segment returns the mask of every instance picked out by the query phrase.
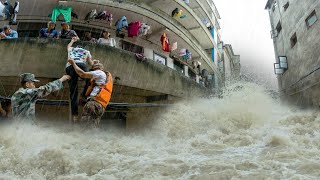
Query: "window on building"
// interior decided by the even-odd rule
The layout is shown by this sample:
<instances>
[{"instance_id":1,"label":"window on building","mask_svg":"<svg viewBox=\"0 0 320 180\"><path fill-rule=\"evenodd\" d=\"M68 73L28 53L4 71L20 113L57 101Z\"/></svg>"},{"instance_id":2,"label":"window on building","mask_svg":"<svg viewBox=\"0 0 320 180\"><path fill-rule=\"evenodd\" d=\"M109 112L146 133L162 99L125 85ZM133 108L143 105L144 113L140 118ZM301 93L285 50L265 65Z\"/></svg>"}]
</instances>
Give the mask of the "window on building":
<instances>
[{"instance_id":1,"label":"window on building","mask_svg":"<svg viewBox=\"0 0 320 180\"><path fill-rule=\"evenodd\" d=\"M167 61L166 57L161 55L154 52L154 56L153 57L155 61L161 64L166 65L167 65Z\"/></svg>"},{"instance_id":2,"label":"window on building","mask_svg":"<svg viewBox=\"0 0 320 180\"><path fill-rule=\"evenodd\" d=\"M306 22L308 28L312 26L317 20L317 18L315 10L307 17Z\"/></svg>"},{"instance_id":3,"label":"window on building","mask_svg":"<svg viewBox=\"0 0 320 180\"><path fill-rule=\"evenodd\" d=\"M297 37L295 32L290 39L292 49L296 44L297 42Z\"/></svg>"},{"instance_id":4,"label":"window on building","mask_svg":"<svg viewBox=\"0 0 320 180\"><path fill-rule=\"evenodd\" d=\"M274 13L276 6L277 8L277 1L274 1L274 4L272 6L272 10Z\"/></svg>"},{"instance_id":5,"label":"window on building","mask_svg":"<svg viewBox=\"0 0 320 180\"><path fill-rule=\"evenodd\" d=\"M195 72L193 72L190 68L188 71L188 75L191 79L196 80L196 76Z\"/></svg>"},{"instance_id":6,"label":"window on building","mask_svg":"<svg viewBox=\"0 0 320 180\"><path fill-rule=\"evenodd\" d=\"M178 61L176 60L174 60L174 69L182 74L184 74L184 65Z\"/></svg>"},{"instance_id":7,"label":"window on building","mask_svg":"<svg viewBox=\"0 0 320 180\"><path fill-rule=\"evenodd\" d=\"M284 69L288 69L288 65L287 58L286 56L278 56L279 62L279 64L280 68Z\"/></svg>"},{"instance_id":8,"label":"window on building","mask_svg":"<svg viewBox=\"0 0 320 180\"><path fill-rule=\"evenodd\" d=\"M274 63L274 71L276 75L280 75L284 73L284 69L280 68L280 67L279 63Z\"/></svg>"},{"instance_id":9,"label":"window on building","mask_svg":"<svg viewBox=\"0 0 320 180\"><path fill-rule=\"evenodd\" d=\"M122 41L122 49L125 50L135 53L143 53L144 50L143 47L136 45L132 43L126 41Z\"/></svg>"},{"instance_id":10,"label":"window on building","mask_svg":"<svg viewBox=\"0 0 320 180\"><path fill-rule=\"evenodd\" d=\"M221 61L218 63L219 67L219 71L224 75L225 71L225 66L224 61Z\"/></svg>"},{"instance_id":11,"label":"window on building","mask_svg":"<svg viewBox=\"0 0 320 180\"><path fill-rule=\"evenodd\" d=\"M285 12L289 6L289 1L283 6L284 10Z\"/></svg>"},{"instance_id":12,"label":"window on building","mask_svg":"<svg viewBox=\"0 0 320 180\"><path fill-rule=\"evenodd\" d=\"M282 29L281 22L279 21L276 27L277 33L278 35L280 33Z\"/></svg>"}]
</instances>

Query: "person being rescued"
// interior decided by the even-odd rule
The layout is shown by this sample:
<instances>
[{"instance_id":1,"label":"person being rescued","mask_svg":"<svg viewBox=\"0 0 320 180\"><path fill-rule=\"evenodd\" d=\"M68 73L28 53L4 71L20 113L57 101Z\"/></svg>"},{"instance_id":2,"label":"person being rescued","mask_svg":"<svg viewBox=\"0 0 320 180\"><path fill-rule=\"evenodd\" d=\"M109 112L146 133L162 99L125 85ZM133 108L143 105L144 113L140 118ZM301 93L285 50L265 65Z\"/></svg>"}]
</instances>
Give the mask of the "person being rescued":
<instances>
[{"instance_id":1,"label":"person being rescued","mask_svg":"<svg viewBox=\"0 0 320 180\"><path fill-rule=\"evenodd\" d=\"M101 119L110 100L113 88L113 82L111 73L104 71L104 66L96 60L97 63L93 64L92 67L93 71L87 72L83 71L82 69L78 67L74 60L70 59L68 61L73 67L78 75L82 78L87 79L91 79L89 88L86 93L87 100L88 100L83 109L81 117L81 122L86 123L95 127L99 127Z\"/></svg>"},{"instance_id":2,"label":"person being rescued","mask_svg":"<svg viewBox=\"0 0 320 180\"><path fill-rule=\"evenodd\" d=\"M79 68L80 68L84 71L87 71L87 64L92 66L95 62L92 58L90 51L83 48L83 47L79 46L73 47L74 42L78 41L80 39L77 37L73 37L67 47L68 53L68 59L73 59ZM71 104L71 109L72 121L77 123L78 119L78 75L75 71L73 67L70 63L66 63L66 73L71 76L71 78L69 82L68 81L69 87L70 98ZM81 97L85 97L85 91L81 92ZM87 81L84 90L88 88L88 84Z\"/></svg>"}]
</instances>

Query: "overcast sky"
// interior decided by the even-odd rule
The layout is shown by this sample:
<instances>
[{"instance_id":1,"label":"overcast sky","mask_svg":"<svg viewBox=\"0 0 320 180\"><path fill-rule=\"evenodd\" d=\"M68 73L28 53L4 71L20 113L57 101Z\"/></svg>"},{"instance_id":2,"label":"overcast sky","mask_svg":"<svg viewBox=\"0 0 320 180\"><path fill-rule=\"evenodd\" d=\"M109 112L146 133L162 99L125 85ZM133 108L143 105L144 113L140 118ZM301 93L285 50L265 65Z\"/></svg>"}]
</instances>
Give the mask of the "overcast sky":
<instances>
[{"instance_id":1,"label":"overcast sky","mask_svg":"<svg viewBox=\"0 0 320 180\"><path fill-rule=\"evenodd\" d=\"M221 25L221 29L220 33L225 44L231 44L235 53L241 56L242 73L247 75L259 82L264 82L268 86L272 85L276 89L276 76L274 75L273 64L275 62L275 58L272 40L270 36L270 32L271 28L269 18L268 11L264 10L267 0L213 0L218 10L221 17L220 23Z\"/></svg>"}]
</instances>

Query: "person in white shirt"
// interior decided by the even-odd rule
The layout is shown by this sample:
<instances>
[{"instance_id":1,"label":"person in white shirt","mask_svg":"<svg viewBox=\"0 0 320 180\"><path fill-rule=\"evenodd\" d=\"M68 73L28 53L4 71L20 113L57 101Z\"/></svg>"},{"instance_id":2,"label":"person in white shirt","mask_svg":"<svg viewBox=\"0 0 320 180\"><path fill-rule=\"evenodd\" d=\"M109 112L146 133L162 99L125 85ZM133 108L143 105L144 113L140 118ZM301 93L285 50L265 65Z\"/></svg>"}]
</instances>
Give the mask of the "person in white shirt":
<instances>
[{"instance_id":1,"label":"person in white shirt","mask_svg":"<svg viewBox=\"0 0 320 180\"><path fill-rule=\"evenodd\" d=\"M105 45L113 47L116 47L116 42L114 38L111 38L111 36L110 32L106 31L108 30L103 30L102 37L98 39L97 44Z\"/></svg>"},{"instance_id":2,"label":"person in white shirt","mask_svg":"<svg viewBox=\"0 0 320 180\"><path fill-rule=\"evenodd\" d=\"M106 82L106 78L107 78L106 74L103 70L103 66L102 69L100 66L100 69L98 69L88 72L89 73L93 76L92 77L91 79L93 79L96 85L97 86L94 86L92 91L89 96L92 97L98 96L96 95L98 94L100 90L100 86L104 85ZM94 68L96 64L94 64L93 67ZM96 65L101 65L99 64L98 64Z\"/></svg>"}]
</instances>

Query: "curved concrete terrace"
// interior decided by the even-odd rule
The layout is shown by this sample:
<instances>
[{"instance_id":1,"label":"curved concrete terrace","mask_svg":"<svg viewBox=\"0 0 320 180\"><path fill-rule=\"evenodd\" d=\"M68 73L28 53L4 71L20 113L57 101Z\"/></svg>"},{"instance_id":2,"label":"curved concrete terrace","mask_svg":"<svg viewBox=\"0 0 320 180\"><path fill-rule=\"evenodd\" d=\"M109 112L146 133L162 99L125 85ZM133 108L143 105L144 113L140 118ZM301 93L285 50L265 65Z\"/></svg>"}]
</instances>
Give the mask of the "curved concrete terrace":
<instances>
[{"instance_id":1,"label":"curved concrete terrace","mask_svg":"<svg viewBox=\"0 0 320 180\"><path fill-rule=\"evenodd\" d=\"M165 12L166 14L171 15L171 12L176 8L182 9L183 11L183 15L184 13L187 17L183 19L179 19L178 22L182 24L196 39L198 39L202 47L206 49L215 48L217 49L217 45L211 34L211 33L208 29L203 23L197 14L185 3L181 0L167 0L165 1L161 0L151 1L152 3L149 2L149 0L144 0L144 2L149 4L153 7L157 8Z\"/></svg>"},{"instance_id":2,"label":"curved concrete terrace","mask_svg":"<svg viewBox=\"0 0 320 180\"><path fill-rule=\"evenodd\" d=\"M70 0L70 2L74 1L75 2L84 2L91 3L100 2L100 4L105 5L112 7L118 8L119 9L123 9L137 13L147 17L163 25L168 29L169 29L174 32L177 36L179 36L186 42L197 52L207 65L208 68L213 70L214 74L220 79L221 77L220 73L218 69L215 64L211 61L211 59L208 55L202 48L198 39L197 39L187 30L175 22L170 15L166 14L160 13L161 11L162 10L158 11L149 6L148 5L139 3L140 4L129 2L124 2L120 3L112 1L102 1L102 2L98 0ZM155 24L152 25L155 26ZM158 41L158 36L157 39Z\"/></svg>"},{"instance_id":3,"label":"curved concrete terrace","mask_svg":"<svg viewBox=\"0 0 320 180\"><path fill-rule=\"evenodd\" d=\"M213 1L214 0L196 0L194 1L190 1L190 3L189 4L192 9L196 8L199 6L201 10L199 11L203 11L203 12L209 19L212 24L216 30L217 33L221 28L220 22L219 21L221 18L219 13ZM217 35L219 40L221 40L221 36L219 32ZM212 17L213 15L214 17L214 18Z\"/></svg>"},{"instance_id":4,"label":"curved concrete terrace","mask_svg":"<svg viewBox=\"0 0 320 180\"><path fill-rule=\"evenodd\" d=\"M206 7L210 8L215 15L215 17L218 17L216 18L221 19L220 15L216 7L214 2L213 1L215 0L197 0L195 1L200 1L204 3L206 3L207 6Z\"/></svg>"},{"instance_id":5,"label":"curved concrete terrace","mask_svg":"<svg viewBox=\"0 0 320 180\"><path fill-rule=\"evenodd\" d=\"M161 11L156 10L149 6L145 4L140 4L129 2L124 2L120 3L116 1L87 0L86 0L70 0L66 2L73 7L78 11L80 8L83 13L79 13L79 19L83 19L87 12L88 12L94 8L101 9L105 6L109 8L113 8L111 12L115 14L115 19L123 15L127 15L128 19L139 20L133 18L140 18L140 17L148 23L155 27L159 27L160 29L164 27L170 30L168 33L174 34L173 37L176 36L182 39L172 39L179 41L182 45L186 44L191 47L191 52L195 55L199 55L198 59L202 64L204 68L208 69L210 73L214 73L217 77L217 78L221 80L221 76L219 71L215 64L211 60L211 59L205 50L201 46L197 39L189 32L173 19L169 16ZM26 22L35 21L41 21L43 22L49 20L45 15L52 10L53 7L58 4L58 0L50 1L28 0L29 1L24 3L33 4L32 8L27 11L21 11L19 18L23 17L25 19L17 19ZM101 27L100 23L86 24L81 20L73 20L71 24L84 24L89 27L92 26L103 28L107 26L105 25ZM148 38L148 40L155 42L159 42L159 37L154 38ZM27 0L20 0L23 1L27 1ZM35 12L33 14L30 12Z\"/></svg>"},{"instance_id":6,"label":"curved concrete terrace","mask_svg":"<svg viewBox=\"0 0 320 180\"><path fill-rule=\"evenodd\" d=\"M215 28L215 32L218 32L220 29L220 24L218 19L220 19L220 15L217 16L216 13L213 12L213 10L211 10L212 12L210 15L210 11L206 7L210 6L207 0L193 0L195 1L190 1L189 5L193 11L194 11L199 15L197 16L204 14L209 19L211 23L214 27ZM218 36L221 40L220 34L221 33L218 33ZM204 5L206 4L207 6Z\"/></svg>"},{"instance_id":7,"label":"curved concrete terrace","mask_svg":"<svg viewBox=\"0 0 320 180\"><path fill-rule=\"evenodd\" d=\"M201 86L194 81L172 69L164 65L157 63L154 60L138 61L133 53L115 48L106 46L93 45L85 42L80 42L80 44L90 51L95 59L99 59L104 65L107 71L111 72L114 78L117 77L121 80L115 80L114 92L111 101L114 102L146 102L147 98L168 95L173 97L188 98L207 93L209 90ZM67 56L66 48L69 41L65 41L53 39L22 38L15 40L0 40L0 57L2 61L0 68L0 81L1 85L0 92L0 96L8 96L13 94L20 86L19 77L20 73L28 72L33 73L42 80L41 84L51 81L58 78L65 73L65 67ZM62 99L68 99L68 91L63 89Z\"/></svg>"}]
</instances>

